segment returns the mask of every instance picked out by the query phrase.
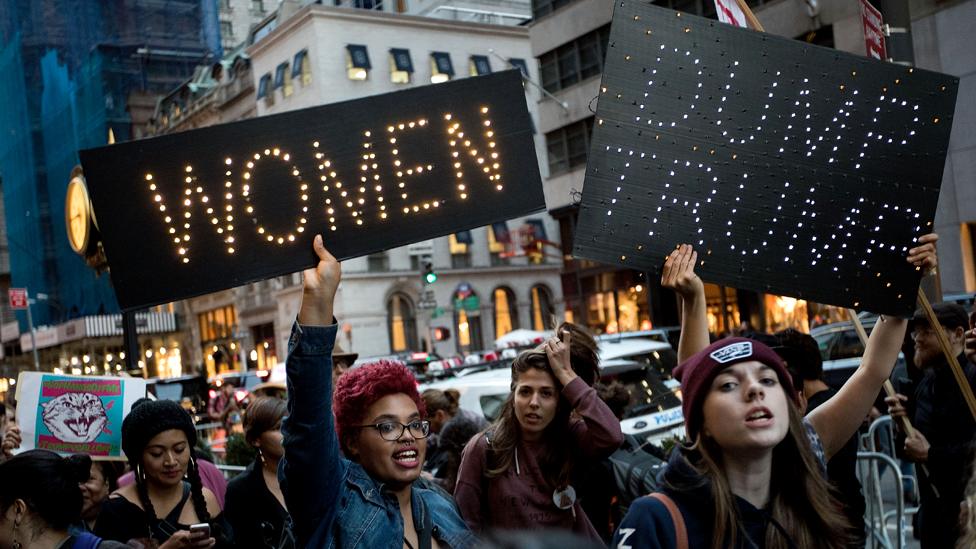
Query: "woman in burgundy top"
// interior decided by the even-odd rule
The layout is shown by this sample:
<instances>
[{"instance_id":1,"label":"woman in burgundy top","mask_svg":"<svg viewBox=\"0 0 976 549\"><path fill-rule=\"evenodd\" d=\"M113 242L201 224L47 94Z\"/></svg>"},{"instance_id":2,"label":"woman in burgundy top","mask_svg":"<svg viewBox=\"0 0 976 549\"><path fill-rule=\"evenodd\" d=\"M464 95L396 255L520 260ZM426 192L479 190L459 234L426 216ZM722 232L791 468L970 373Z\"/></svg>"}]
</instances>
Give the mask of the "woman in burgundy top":
<instances>
[{"instance_id":1,"label":"woman in burgundy top","mask_svg":"<svg viewBox=\"0 0 976 549\"><path fill-rule=\"evenodd\" d=\"M503 406L499 419L487 430L473 438L465 447L455 491L455 497L463 518L473 530L558 528L570 530L596 541L601 539L584 513L571 482L574 469L605 458L621 445L623 437L618 420L590 386L577 376L570 364L570 331L562 329L562 340L554 336L538 349L521 353L512 364L512 392Z\"/></svg>"}]
</instances>

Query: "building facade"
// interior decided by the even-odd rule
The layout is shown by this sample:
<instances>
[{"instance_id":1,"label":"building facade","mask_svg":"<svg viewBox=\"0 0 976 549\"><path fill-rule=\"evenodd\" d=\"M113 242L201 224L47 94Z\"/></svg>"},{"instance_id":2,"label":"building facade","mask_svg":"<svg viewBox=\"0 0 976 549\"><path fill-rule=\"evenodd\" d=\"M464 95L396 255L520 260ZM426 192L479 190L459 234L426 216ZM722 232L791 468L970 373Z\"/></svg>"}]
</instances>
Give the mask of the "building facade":
<instances>
[{"instance_id":1,"label":"building facade","mask_svg":"<svg viewBox=\"0 0 976 549\"><path fill-rule=\"evenodd\" d=\"M495 339L515 328L549 328L554 317L562 318L559 264L551 256L509 257L513 248L497 241L490 226L345 262L336 315L341 319L340 345L366 356L428 349L446 356L491 348ZM257 87L258 115L270 114L382 93L521 66L537 79L525 28L453 21L310 4L277 25L276 29L248 48ZM284 345L299 303L299 285L283 285L276 295L280 313L275 325L279 349ZM548 239L557 240L556 227L549 215L542 214L507 222L513 232L527 224L542 228ZM427 263L438 276L436 283L425 285L421 276ZM527 100L534 119L538 93L527 85ZM541 135L536 134L537 151L541 150Z\"/></svg>"},{"instance_id":2,"label":"building facade","mask_svg":"<svg viewBox=\"0 0 976 549\"><path fill-rule=\"evenodd\" d=\"M581 191L612 12L613 2L606 0L533 0L533 22L529 25L533 54L539 60L542 86L551 93L538 104L540 131L545 135L547 203L551 214L559 221L565 257L570 258L578 208L575 203ZM916 66L960 76L961 85L935 227L940 235L941 282L944 293L976 291L976 129L976 56L970 55L963 27L976 21L976 2L969 0L960 2L911 2L911 24ZM620 331L653 325L663 326L677 324L675 299L671 292L661 289L655 275L569 258L563 264L562 279L567 310L596 331ZM817 2L748 2L767 32L863 55L865 46L858 3L824 0ZM713 332L726 332L747 324L754 329L775 330L790 326L807 329L812 324L840 319L842 314L834 308L785 297L760 294L707 284L709 325ZM663 0L655 4L715 19L713 0Z\"/></svg>"},{"instance_id":3,"label":"building facade","mask_svg":"<svg viewBox=\"0 0 976 549\"><path fill-rule=\"evenodd\" d=\"M338 6L284 4L252 29L251 45L205 67L159 102L149 134L160 134L331 103L515 67L523 68L537 79L526 28L393 14L397 5L360 9ZM495 339L517 328L546 329L562 316L558 247L523 250L528 232L546 240L558 240L557 226L549 216L542 213L503 224L513 238L506 239L500 227L484 227L344 262L336 313L341 322L339 344L345 349L370 357L428 350L446 357L491 348ZM300 305L301 275L297 273L187 300L176 306L187 318L188 359L211 375L230 370L271 368L284 357L289 332ZM539 94L527 85L527 98L533 120ZM433 274L437 281L426 283L426 274ZM538 151L543 136L536 135Z\"/></svg>"},{"instance_id":4,"label":"building facade","mask_svg":"<svg viewBox=\"0 0 976 549\"><path fill-rule=\"evenodd\" d=\"M78 163L77 150L139 136L135 128L151 114L155 95L165 94L191 75L194 67L209 55L221 55L216 4L189 0L106 2L78 2L63 0L15 0L0 3L0 66L6 76L0 84L0 98L5 106L0 112L0 172L5 210L5 244L9 251L9 286L26 287L35 302L31 305L41 369L72 371L75 364L97 364L99 371L116 370L121 343L114 347L115 329L94 328L103 325L94 321L118 314L118 306L107 276L99 276L68 245L65 215L65 193L73 169ZM17 312L18 325L3 324L4 357L0 363L4 377L15 378L18 371L34 368L25 313ZM147 351L170 346L174 322L146 322L140 341ZM144 362L154 376L156 361ZM171 311L157 310L158 314L173 316ZM0 274L0 286L8 281Z\"/></svg>"}]
</instances>

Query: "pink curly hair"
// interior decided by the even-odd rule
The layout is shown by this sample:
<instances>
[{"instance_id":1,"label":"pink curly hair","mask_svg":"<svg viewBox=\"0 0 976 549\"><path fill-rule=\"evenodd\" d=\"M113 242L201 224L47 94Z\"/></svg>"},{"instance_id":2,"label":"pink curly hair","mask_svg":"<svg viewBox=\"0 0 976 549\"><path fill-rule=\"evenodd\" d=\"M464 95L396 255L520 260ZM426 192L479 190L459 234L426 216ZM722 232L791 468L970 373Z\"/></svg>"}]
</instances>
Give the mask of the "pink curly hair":
<instances>
[{"instance_id":1,"label":"pink curly hair","mask_svg":"<svg viewBox=\"0 0 976 549\"><path fill-rule=\"evenodd\" d=\"M416 380L411 371L402 363L384 359L349 370L340 377L336 384L333 400L333 409L340 446L345 454L349 455L347 440L365 420L365 410L378 400L388 395L400 393L404 394L415 402L422 418L426 416L425 403L418 393Z\"/></svg>"}]
</instances>

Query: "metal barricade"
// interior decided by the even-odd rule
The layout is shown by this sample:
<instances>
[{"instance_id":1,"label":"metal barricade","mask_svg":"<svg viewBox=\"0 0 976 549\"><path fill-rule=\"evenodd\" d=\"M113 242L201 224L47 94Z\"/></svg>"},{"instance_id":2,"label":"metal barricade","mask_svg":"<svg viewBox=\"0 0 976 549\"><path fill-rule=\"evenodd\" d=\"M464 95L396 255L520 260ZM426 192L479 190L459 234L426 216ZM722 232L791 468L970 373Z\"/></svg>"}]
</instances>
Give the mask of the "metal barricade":
<instances>
[{"instance_id":1,"label":"metal barricade","mask_svg":"<svg viewBox=\"0 0 976 549\"><path fill-rule=\"evenodd\" d=\"M891 417L886 415L879 418L872 423L866 435L861 437L861 447L867 450L858 452L858 475L861 481L866 506L865 515L865 523L868 530L867 546L872 548L903 549L907 542L906 518L918 511L917 507L906 507L904 496L905 481L910 480L912 493L917 501L918 488L915 476L903 474L899 461L895 454L893 425ZM895 509L886 509L884 486L884 475L889 469L892 473L894 484L893 495ZM892 540L888 528L891 519L895 521L896 538Z\"/></svg>"},{"instance_id":2,"label":"metal barricade","mask_svg":"<svg viewBox=\"0 0 976 549\"><path fill-rule=\"evenodd\" d=\"M230 479L247 470L245 466L227 465L216 465L217 469L221 471L226 479Z\"/></svg>"}]
</instances>

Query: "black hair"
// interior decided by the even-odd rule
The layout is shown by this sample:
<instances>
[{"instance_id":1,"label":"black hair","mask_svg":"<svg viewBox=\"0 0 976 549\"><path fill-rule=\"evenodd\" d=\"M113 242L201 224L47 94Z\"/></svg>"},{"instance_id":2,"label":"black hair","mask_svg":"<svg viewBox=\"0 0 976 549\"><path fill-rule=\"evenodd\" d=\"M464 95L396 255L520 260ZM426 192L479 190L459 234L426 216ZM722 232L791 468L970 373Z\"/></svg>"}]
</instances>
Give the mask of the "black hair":
<instances>
[{"instance_id":1,"label":"black hair","mask_svg":"<svg viewBox=\"0 0 976 549\"><path fill-rule=\"evenodd\" d=\"M23 500L30 511L38 516L52 529L65 530L80 518L83 501L79 483L86 482L90 475L91 459L86 455L74 455L64 458L53 452L46 450L31 450L22 453L0 464L0 511L5 512L18 499Z\"/></svg>"},{"instance_id":2,"label":"black hair","mask_svg":"<svg viewBox=\"0 0 976 549\"><path fill-rule=\"evenodd\" d=\"M816 340L810 335L791 328L775 333L779 346L774 348L786 362L789 368L793 370L804 380L823 380L823 360Z\"/></svg>"}]
</instances>

